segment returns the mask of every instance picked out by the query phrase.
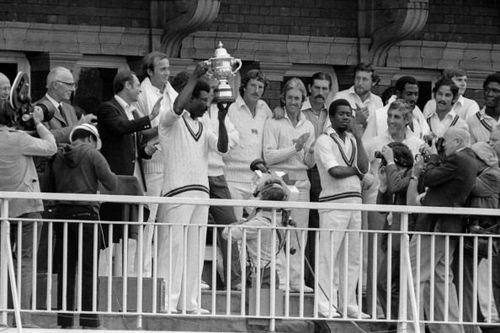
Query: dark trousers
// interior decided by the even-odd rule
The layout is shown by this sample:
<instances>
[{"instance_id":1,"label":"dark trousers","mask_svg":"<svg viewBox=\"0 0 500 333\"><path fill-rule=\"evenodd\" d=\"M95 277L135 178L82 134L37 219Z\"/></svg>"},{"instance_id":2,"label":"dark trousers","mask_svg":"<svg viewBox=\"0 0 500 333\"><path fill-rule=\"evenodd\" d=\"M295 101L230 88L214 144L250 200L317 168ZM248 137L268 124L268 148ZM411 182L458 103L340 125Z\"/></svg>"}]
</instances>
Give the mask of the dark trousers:
<instances>
[{"instance_id":1,"label":"dark trousers","mask_svg":"<svg viewBox=\"0 0 500 333\"><path fill-rule=\"evenodd\" d=\"M305 284L309 286L314 286L314 272L316 271L315 266L315 248L316 231L308 231L307 243L305 253L306 260L311 264L312 271L308 268L307 264L304 271L305 273ZM310 190L310 202L318 202L319 196L321 192L321 187L320 178L318 170L316 166L308 170L308 177L311 185ZM310 210L309 217L309 223L308 227L318 229L319 227L319 215L317 210Z\"/></svg>"},{"instance_id":2,"label":"dark trousers","mask_svg":"<svg viewBox=\"0 0 500 333\"><path fill-rule=\"evenodd\" d=\"M231 197L224 174L219 176L210 176L209 178L210 198L215 199L231 199ZM213 218L214 223L217 225L228 225L237 221L234 212L233 207L229 206L210 206L209 213ZM238 246L236 242L232 242L231 255L231 286L233 287L237 284L241 284L241 272ZM225 280L227 277L228 261L228 241L222 237L223 228L219 227L217 230L217 239L223 256L224 278Z\"/></svg>"},{"instance_id":3,"label":"dark trousers","mask_svg":"<svg viewBox=\"0 0 500 333\"><path fill-rule=\"evenodd\" d=\"M55 258L55 270L58 274L58 289L57 298L58 309L62 309L63 291L63 282L65 278L67 285L66 294L66 310L70 311L75 310L75 279L78 260L79 232L79 227L80 223L67 223L67 240L64 239L64 223L60 222L55 224L54 231L56 235ZM92 298L98 296L93 294L93 261L99 259L94 257L94 224L83 223L82 242L82 282L81 303L83 311L92 311ZM99 221L99 215L93 211L91 207L86 206L68 205L60 206L56 208L55 219L74 220L88 220ZM99 327L99 320L97 314L80 314L80 325L88 327ZM58 313L58 325L65 327L69 327L73 326L73 314ZM63 275L63 250L66 245L67 249L67 276ZM98 228L98 241L97 248L98 250L101 237L100 228Z\"/></svg>"}]
</instances>

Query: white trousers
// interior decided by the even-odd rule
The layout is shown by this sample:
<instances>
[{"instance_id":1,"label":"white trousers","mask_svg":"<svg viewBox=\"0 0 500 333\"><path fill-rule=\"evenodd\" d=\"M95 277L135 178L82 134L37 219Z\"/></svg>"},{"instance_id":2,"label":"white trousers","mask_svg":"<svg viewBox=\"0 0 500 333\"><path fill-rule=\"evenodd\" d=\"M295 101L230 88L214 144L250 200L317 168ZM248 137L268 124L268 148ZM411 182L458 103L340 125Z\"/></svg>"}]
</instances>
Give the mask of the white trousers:
<instances>
[{"instance_id":1,"label":"white trousers","mask_svg":"<svg viewBox=\"0 0 500 333\"><path fill-rule=\"evenodd\" d=\"M208 217L208 206L194 205L173 205L161 204L159 210L159 222L171 224L158 226L158 276L166 281L166 311L172 311L177 309L191 311L198 309L201 277L202 273L206 241L206 228ZM198 198L209 199L208 193L197 191L188 191L175 196L193 198L193 202Z\"/></svg>"},{"instance_id":2,"label":"white trousers","mask_svg":"<svg viewBox=\"0 0 500 333\"><path fill-rule=\"evenodd\" d=\"M360 273L360 236L359 231L348 232L342 230L361 230L361 211L331 210L319 211L320 219L319 254L319 264L317 269L318 273L319 290L315 291L318 302L318 310L321 312L328 312L330 308L330 304L339 309L339 311L344 312L344 305L348 306L357 307L356 290ZM354 198L346 198L334 201L340 203L361 203L361 198ZM347 261L344 260L344 255L347 250ZM340 307L338 307L339 302L338 297L340 300ZM339 280L334 277L339 276ZM343 301L347 299L347 304Z\"/></svg>"},{"instance_id":3,"label":"white trousers","mask_svg":"<svg viewBox=\"0 0 500 333\"><path fill-rule=\"evenodd\" d=\"M159 204L148 203L149 215L146 227L144 228L143 239L143 276L147 277L151 277L152 257L152 252L154 229L154 224L157 218L158 208ZM146 194L148 196L160 196L163 184L163 173L145 173L144 175L147 189ZM139 251L138 245L135 258L137 263ZM138 267L136 263L135 267Z\"/></svg>"},{"instance_id":4,"label":"white trousers","mask_svg":"<svg viewBox=\"0 0 500 333\"><path fill-rule=\"evenodd\" d=\"M304 283L305 265L304 267L305 260L301 253L306 249L307 239L307 230L302 231L298 230L293 231L293 227L289 229L292 230L287 247L288 250L283 259L278 261L278 269L280 273L280 281L286 282L287 265L286 264L286 255L290 255L289 278L289 285L295 289L297 289ZM309 209L291 209L291 218L295 223L297 228L308 228L309 218ZM299 191L298 198L294 199L303 202L309 202L310 188L310 182L307 180L296 181L295 185Z\"/></svg>"}]
</instances>

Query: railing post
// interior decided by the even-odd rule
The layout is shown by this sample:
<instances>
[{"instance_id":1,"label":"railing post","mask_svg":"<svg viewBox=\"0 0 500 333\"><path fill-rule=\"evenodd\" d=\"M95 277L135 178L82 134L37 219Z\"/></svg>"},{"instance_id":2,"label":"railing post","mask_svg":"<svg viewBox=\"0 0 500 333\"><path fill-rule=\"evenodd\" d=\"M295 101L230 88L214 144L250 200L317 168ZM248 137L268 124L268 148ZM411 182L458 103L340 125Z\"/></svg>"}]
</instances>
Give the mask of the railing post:
<instances>
[{"instance_id":1,"label":"railing post","mask_svg":"<svg viewBox=\"0 0 500 333\"><path fill-rule=\"evenodd\" d=\"M0 309L7 309L8 291L8 281L7 277L8 273L7 266L7 259L8 251L11 251L7 247L7 242L9 235L7 234L8 230L7 222L8 212L8 202L6 199L2 199L1 202L2 207L1 211L0 232L0 295ZM1 322L3 326L7 326L7 312L3 310L0 323Z\"/></svg>"},{"instance_id":2,"label":"railing post","mask_svg":"<svg viewBox=\"0 0 500 333\"><path fill-rule=\"evenodd\" d=\"M408 311L408 297L410 297L410 301L412 314L412 323L414 327L414 332L420 333L418 304L416 302L415 291L411 267L409 243L410 243L408 231L408 213L401 213L401 229L400 252L400 292L399 315L399 319L401 327L399 331L406 332L408 327Z\"/></svg>"}]
</instances>

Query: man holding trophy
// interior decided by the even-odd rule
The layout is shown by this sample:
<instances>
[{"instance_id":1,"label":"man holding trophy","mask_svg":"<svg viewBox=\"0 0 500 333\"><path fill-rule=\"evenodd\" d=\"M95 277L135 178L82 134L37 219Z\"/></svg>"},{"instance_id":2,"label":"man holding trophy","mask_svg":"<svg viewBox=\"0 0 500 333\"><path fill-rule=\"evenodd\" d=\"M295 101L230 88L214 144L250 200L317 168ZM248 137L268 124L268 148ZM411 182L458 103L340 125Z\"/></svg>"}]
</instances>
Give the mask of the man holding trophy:
<instances>
[{"instance_id":1,"label":"man holding trophy","mask_svg":"<svg viewBox=\"0 0 500 333\"><path fill-rule=\"evenodd\" d=\"M159 138L161 147L164 152L164 170L168 170L164 175L163 194L167 197L179 197L195 199L205 199L209 198L208 169L208 154L210 148L224 155L228 150L228 136L225 124L228 106L231 101L231 94L221 95L218 89L215 97L219 103L218 124L218 133L211 132L206 122L200 119L208 108L210 100L210 85L202 78L209 69L209 62L201 62L196 67L185 86L175 101L173 109L160 115ZM197 298L201 280L203 257L199 255L204 253L206 233L206 228L199 225L206 225L208 217L208 206L194 205L174 205L162 204L159 210L159 222L175 224L171 227L159 226L159 252L158 275L167 281L166 312L175 314L178 310L189 313L206 314L209 310L202 309ZM216 75L221 68L212 71ZM188 226L187 233L183 232L186 225ZM195 168L184 168L184 166L195 166ZM185 250L184 244L190 244Z\"/></svg>"}]
</instances>

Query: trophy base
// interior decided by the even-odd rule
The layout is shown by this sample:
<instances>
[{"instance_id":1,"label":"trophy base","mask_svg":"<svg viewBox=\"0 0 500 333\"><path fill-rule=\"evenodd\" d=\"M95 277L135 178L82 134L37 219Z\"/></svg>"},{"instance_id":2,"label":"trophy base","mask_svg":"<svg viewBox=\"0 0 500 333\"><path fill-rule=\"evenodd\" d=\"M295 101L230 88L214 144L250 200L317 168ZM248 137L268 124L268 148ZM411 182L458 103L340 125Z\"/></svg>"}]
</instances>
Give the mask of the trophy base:
<instances>
[{"instance_id":1,"label":"trophy base","mask_svg":"<svg viewBox=\"0 0 500 333\"><path fill-rule=\"evenodd\" d=\"M230 88L226 90L217 90L215 91L214 102L217 103L230 103L234 102L235 99L233 95L232 96L232 91Z\"/></svg>"}]
</instances>

